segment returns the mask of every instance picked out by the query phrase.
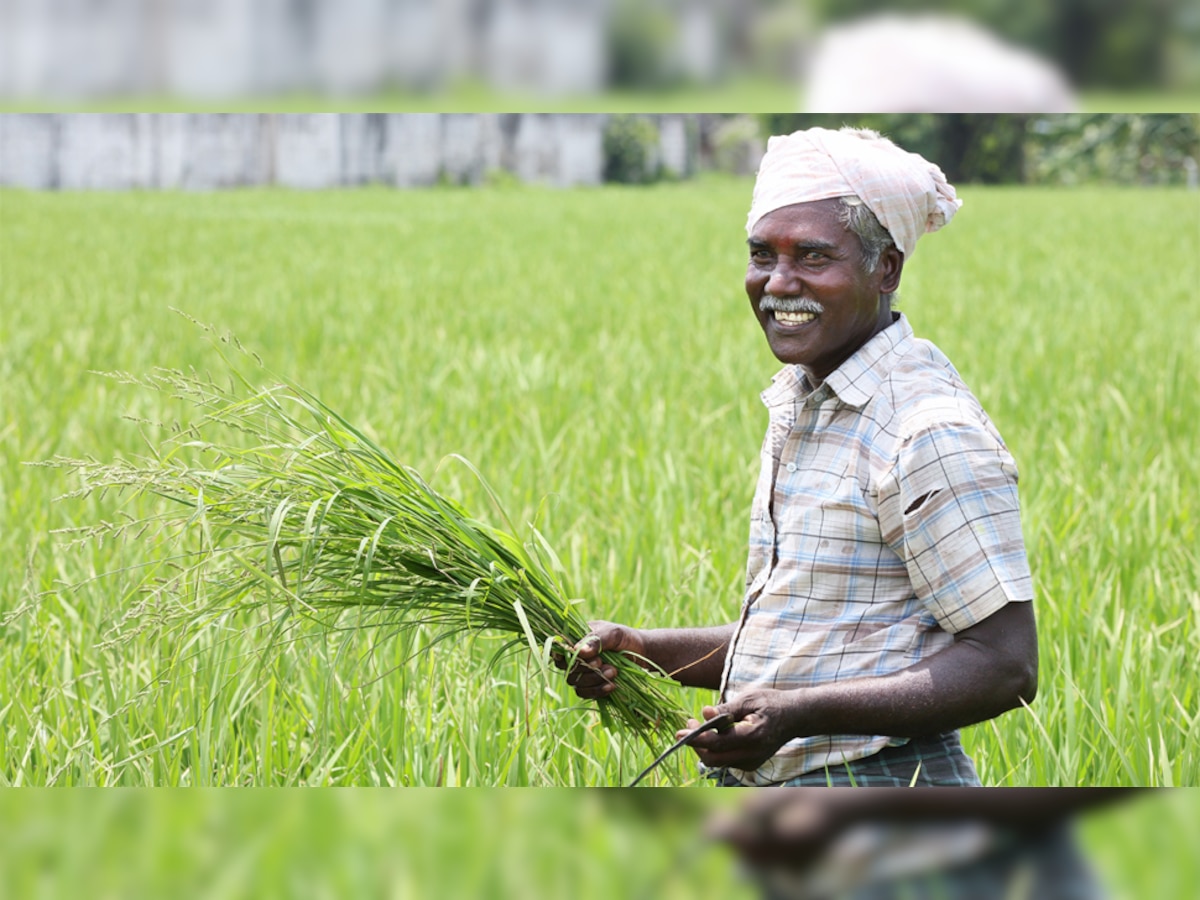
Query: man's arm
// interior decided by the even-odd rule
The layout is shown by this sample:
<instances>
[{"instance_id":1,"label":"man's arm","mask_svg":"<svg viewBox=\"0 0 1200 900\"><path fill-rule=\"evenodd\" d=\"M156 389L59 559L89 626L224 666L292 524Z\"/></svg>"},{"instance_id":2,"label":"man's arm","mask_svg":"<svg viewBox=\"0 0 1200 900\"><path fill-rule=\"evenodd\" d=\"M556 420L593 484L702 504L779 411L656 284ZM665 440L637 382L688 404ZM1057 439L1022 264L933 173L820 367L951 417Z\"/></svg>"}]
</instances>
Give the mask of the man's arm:
<instances>
[{"instance_id":1,"label":"man's arm","mask_svg":"<svg viewBox=\"0 0 1200 900\"><path fill-rule=\"evenodd\" d=\"M576 645L580 663L569 673L567 681L583 699L598 699L617 689L616 668L598 658L601 652L622 652L647 660L685 686L718 689L729 646L737 623L701 628L652 629L635 629L609 622L591 622L592 632Z\"/></svg>"},{"instance_id":2,"label":"man's arm","mask_svg":"<svg viewBox=\"0 0 1200 900\"><path fill-rule=\"evenodd\" d=\"M705 719L727 711L738 721L733 729L724 733L709 732L695 739L692 744L704 764L752 770L763 764L786 742L795 737L825 734L878 734L911 737L940 733L982 721L1033 700L1037 686L1037 640L1032 603L1011 602L981 622L956 634L953 644L913 666L890 675L833 682L812 687L784 691L764 689L749 690L723 705L703 709Z\"/></svg>"}]
</instances>

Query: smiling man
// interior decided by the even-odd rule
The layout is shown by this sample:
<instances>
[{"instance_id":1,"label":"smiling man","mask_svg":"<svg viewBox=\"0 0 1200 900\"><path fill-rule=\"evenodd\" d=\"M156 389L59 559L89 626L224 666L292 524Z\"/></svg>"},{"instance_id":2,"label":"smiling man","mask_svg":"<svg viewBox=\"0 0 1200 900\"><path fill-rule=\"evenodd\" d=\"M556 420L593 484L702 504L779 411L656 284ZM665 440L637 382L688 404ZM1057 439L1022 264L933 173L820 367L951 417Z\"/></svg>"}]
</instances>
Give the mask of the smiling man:
<instances>
[{"instance_id":1,"label":"smiling man","mask_svg":"<svg viewBox=\"0 0 1200 900\"><path fill-rule=\"evenodd\" d=\"M1031 582L1020 526L1016 467L998 432L948 359L931 343L917 338L891 302L918 238L945 225L962 205L939 168L870 131L813 129L771 139L758 173L747 226L749 257L744 288L773 353L785 366L762 396L770 415L752 511L746 589L737 621L698 628L641 629L600 621L579 646L580 662L567 677L582 698L598 698L621 688L601 651L638 654L685 684L719 690L721 702L703 709L705 720L726 712L736 721L730 730L706 732L691 743L709 774L724 784L974 785L980 782L956 730L1032 701L1037 688L1037 644Z\"/></svg>"}]
</instances>

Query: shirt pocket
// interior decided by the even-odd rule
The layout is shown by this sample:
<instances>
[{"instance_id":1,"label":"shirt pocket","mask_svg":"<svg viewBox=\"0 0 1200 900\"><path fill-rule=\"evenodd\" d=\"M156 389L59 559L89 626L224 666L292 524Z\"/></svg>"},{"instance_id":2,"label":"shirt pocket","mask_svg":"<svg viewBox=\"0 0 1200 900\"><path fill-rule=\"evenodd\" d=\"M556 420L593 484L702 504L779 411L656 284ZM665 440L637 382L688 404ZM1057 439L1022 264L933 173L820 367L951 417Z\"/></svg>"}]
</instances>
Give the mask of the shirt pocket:
<instances>
[{"instance_id":1,"label":"shirt pocket","mask_svg":"<svg viewBox=\"0 0 1200 900\"><path fill-rule=\"evenodd\" d=\"M803 469L798 466L784 477L785 468L781 466L781 475L774 499L776 520L780 543L801 539L853 542L868 540L878 541L879 532L877 518L859 481L854 466L847 464L838 470L823 472Z\"/></svg>"}]
</instances>

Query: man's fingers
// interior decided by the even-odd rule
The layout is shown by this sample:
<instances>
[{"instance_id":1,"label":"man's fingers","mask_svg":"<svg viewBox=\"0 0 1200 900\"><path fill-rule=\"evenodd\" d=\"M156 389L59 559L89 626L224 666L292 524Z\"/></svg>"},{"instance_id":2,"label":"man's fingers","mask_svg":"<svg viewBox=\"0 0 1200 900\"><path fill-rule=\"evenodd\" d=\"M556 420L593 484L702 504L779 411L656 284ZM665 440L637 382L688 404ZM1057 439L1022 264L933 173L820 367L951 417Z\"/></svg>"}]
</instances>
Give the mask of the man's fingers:
<instances>
[{"instance_id":1,"label":"man's fingers","mask_svg":"<svg viewBox=\"0 0 1200 900\"><path fill-rule=\"evenodd\" d=\"M578 688L576 693L581 699L588 700L599 700L609 695L615 688L615 684L603 684L598 687L593 689Z\"/></svg>"},{"instance_id":2,"label":"man's fingers","mask_svg":"<svg viewBox=\"0 0 1200 900\"><path fill-rule=\"evenodd\" d=\"M588 661L580 661L568 675L566 679L569 686L573 687L580 696L586 699L597 699L610 693L615 687L615 679L618 671L611 665Z\"/></svg>"},{"instance_id":3,"label":"man's fingers","mask_svg":"<svg viewBox=\"0 0 1200 900\"><path fill-rule=\"evenodd\" d=\"M696 736L688 743L706 765L727 765L753 752L753 744L747 745L753 738L754 727L748 723L737 723L721 731L711 730Z\"/></svg>"},{"instance_id":4,"label":"man's fingers","mask_svg":"<svg viewBox=\"0 0 1200 900\"><path fill-rule=\"evenodd\" d=\"M593 662L585 660L581 660L569 671L566 677L568 685L573 687L581 683L584 679L597 674L600 672L600 666Z\"/></svg>"},{"instance_id":5,"label":"man's fingers","mask_svg":"<svg viewBox=\"0 0 1200 900\"><path fill-rule=\"evenodd\" d=\"M598 620L589 623L590 632L573 645L574 663L567 677L568 685L575 689L577 695L585 700L600 699L610 694L616 689L617 668L609 662L601 658L601 653L642 652L642 645L635 631L614 623Z\"/></svg>"},{"instance_id":6,"label":"man's fingers","mask_svg":"<svg viewBox=\"0 0 1200 900\"><path fill-rule=\"evenodd\" d=\"M720 733L714 729L696 736L689 744L695 748L718 751L731 745L735 747L740 743L739 738L742 736L737 733L737 724Z\"/></svg>"},{"instance_id":7,"label":"man's fingers","mask_svg":"<svg viewBox=\"0 0 1200 900\"><path fill-rule=\"evenodd\" d=\"M597 620L588 623L591 631L575 644L574 648L581 659L595 659L602 651L613 652L629 651L640 654L643 650L641 641L636 630L614 623L601 620Z\"/></svg>"},{"instance_id":8,"label":"man's fingers","mask_svg":"<svg viewBox=\"0 0 1200 900\"><path fill-rule=\"evenodd\" d=\"M721 732L714 730L698 735L689 743L703 764L712 767L729 766L746 770L756 769L773 756L777 746L766 751L756 724L746 721L741 721Z\"/></svg>"},{"instance_id":9,"label":"man's fingers","mask_svg":"<svg viewBox=\"0 0 1200 900\"><path fill-rule=\"evenodd\" d=\"M598 656L603 647L601 636L593 632L587 635L573 646L580 660L586 661L594 659Z\"/></svg>"}]
</instances>

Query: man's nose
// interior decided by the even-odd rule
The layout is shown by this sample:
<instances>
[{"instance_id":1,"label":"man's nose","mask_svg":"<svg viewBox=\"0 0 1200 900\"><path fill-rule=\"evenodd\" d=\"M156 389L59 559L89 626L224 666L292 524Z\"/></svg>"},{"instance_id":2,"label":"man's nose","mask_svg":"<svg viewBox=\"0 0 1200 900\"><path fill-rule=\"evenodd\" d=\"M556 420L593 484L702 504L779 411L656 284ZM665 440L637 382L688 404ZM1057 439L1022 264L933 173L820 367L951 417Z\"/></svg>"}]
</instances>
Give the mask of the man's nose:
<instances>
[{"instance_id":1,"label":"man's nose","mask_svg":"<svg viewBox=\"0 0 1200 900\"><path fill-rule=\"evenodd\" d=\"M774 264L765 289L770 293L777 296L785 296L799 294L801 287L801 280L798 269L789 258L780 255Z\"/></svg>"}]
</instances>

